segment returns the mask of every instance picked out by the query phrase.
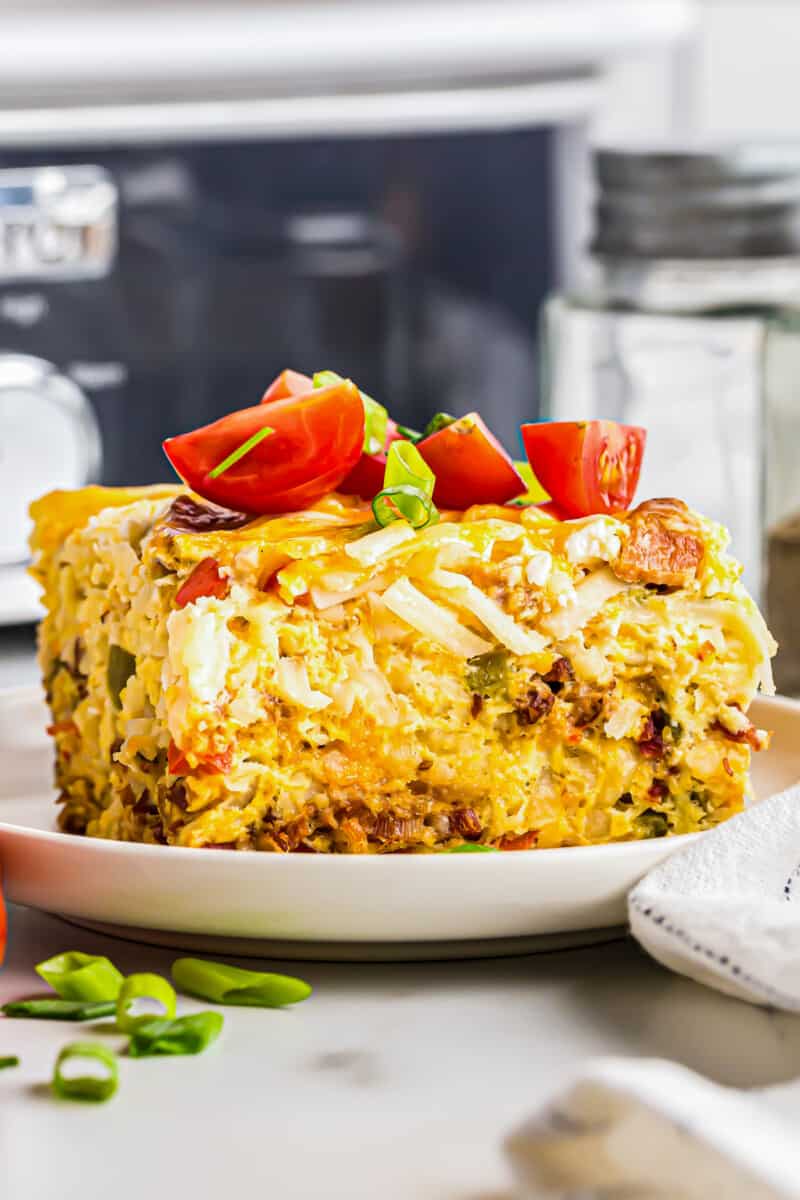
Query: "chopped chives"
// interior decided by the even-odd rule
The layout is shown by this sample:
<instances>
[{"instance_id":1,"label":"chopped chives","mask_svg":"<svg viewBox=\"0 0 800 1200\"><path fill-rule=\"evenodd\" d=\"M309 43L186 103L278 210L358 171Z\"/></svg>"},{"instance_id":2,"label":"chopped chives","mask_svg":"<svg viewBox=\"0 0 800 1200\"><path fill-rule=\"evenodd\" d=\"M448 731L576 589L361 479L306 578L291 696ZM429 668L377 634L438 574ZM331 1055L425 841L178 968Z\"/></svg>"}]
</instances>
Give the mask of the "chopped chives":
<instances>
[{"instance_id":1,"label":"chopped chives","mask_svg":"<svg viewBox=\"0 0 800 1200\"><path fill-rule=\"evenodd\" d=\"M244 1006L278 1007L299 1002L307 998L313 989L306 982L298 978L276 974L246 970L225 964L193 958L181 958L174 962L172 968L172 978L178 988L186 993L220 1004Z\"/></svg>"},{"instance_id":2,"label":"chopped chives","mask_svg":"<svg viewBox=\"0 0 800 1200\"><path fill-rule=\"evenodd\" d=\"M274 433L274 429L268 426L264 426L233 451L215 467L209 472L208 477L215 480L247 454L258 444L268 436Z\"/></svg>"},{"instance_id":3,"label":"chopped chives","mask_svg":"<svg viewBox=\"0 0 800 1200\"><path fill-rule=\"evenodd\" d=\"M224 1023L222 1015L215 1012L202 1012L173 1019L158 1018L146 1020L135 1029L131 1036L128 1052L130 1057L138 1057L199 1054L218 1038Z\"/></svg>"},{"instance_id":4,"label":"chopped chives","mask_svg":"<svg viewBox=\"0 0 800 1200\"><path fill-rule=\"evenodd\" d=\"M34 969L52 988L64 1000L104 1002L116 1000L124 977L108 958L84 953L79 951L68 951L39 963Z\"/></svg>"},{"instance_id":5,"label":"chopped chives","mask_svg":"<svg viewBox=\"0 0 800 1200\"><path fill-rule=\"evenodd\" d=\"M0 1057L0 1070L15 1067L19 1065L20 1061L19 1056L4 1056Z\"/></svg>"},{"instance_id":6,"label":"chopped chives","mask_svg":"<svg viewBox=\"0 0 800 1200\"><path fill-rule=\"evenodd\" d=\"M50 1020L85 1021L113 1015L116 1011L116 1001L85 1001L54 999L48 997L7 1003L1 1007L5 1016L12 1018L25 1018Z\"/></svg>"},{"instance_id":7,"label":"chopped chives","mask_svg":"<svg viewBox=\"0 0 800 1200\"><path fill-rule=\"evenodd\" d=\"M385 446L388 428L388 413L385 407L380 404L367 394L359 389L364 409L365 429L363 452L370 455L381 453ZM335 372L327 370L314 373L313 384L314 389L333 386L345 381Z\"/></svg>"},{"instance_id":8,"label":"chopped chives","mask_svg":"<svg viewBox=\"0 0 800 1200\"><path fill-rule=\"evenodd\" d=\"M389 448L384 475L384 487L373 500L372 507L376 522L383 527L398 519L405 519L417 530L438 520L438 512L432 500L435 483L435 475L411 442L394 441Z\"/></svg>"},{"instance_id":9,"label":"chopped chives","mask_svg":"<svg viewBox=\"0 0 800 1200\"><path fill-rule=\"evenodd\" d=\"M130 1009L135 1000L145 998L152 999L162 1005L164 1013L159 1015L171 1020L176 1014L176 993L170 984L162 977L151 973L142 973L129 976L125 979L119 994L116 1007L117 1019L117 1028L123 1033L132 1033L140 1026L155 1019L152 1013L135 1016L130 1013Z\"/></svg>"},{"instance_id":10,"label":"chopped chives","mask_svg":"<svg viewBox=\"0 0 800 1200\"><path fill-rule=\"evenodd\" d=\"M465 843L446 849L441 852L448 853L469 853L492 852L499 852L496 847L479 843Z\"/></svg>"},{"instance_id":11,"label":"chopped chives","mask_svg":"<svg viewBox=\"0 0 800 1200\"><path fill-rule=\"evenodd\" d=\"M61 1098L95 1102L103 1102L112 1097L117 1090L118 1082L118 1063L117 1056L105 1046L89 1042L73 1042L64 1047L59 1054L55 1064L51 1086L55 1094ZM63 1067L74 1060L82 1060L86 1063L99 1063L105 1070L104 1075L64 1075Z\"/></svg>"}]
</instances>

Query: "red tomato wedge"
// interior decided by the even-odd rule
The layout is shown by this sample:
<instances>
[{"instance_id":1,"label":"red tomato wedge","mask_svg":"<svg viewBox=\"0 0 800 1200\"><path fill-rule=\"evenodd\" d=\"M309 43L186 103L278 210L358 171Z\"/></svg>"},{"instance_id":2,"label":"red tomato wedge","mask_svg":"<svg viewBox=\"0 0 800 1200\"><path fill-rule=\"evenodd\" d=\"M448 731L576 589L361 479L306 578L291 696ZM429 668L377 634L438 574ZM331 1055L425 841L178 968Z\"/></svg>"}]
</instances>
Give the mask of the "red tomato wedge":
<instances>
[{"instance_id":1,"label":"red tomato wedge","mask_svg":"<svg viewBox=\"0 0 800 1200\"><path fill-rule=\"evenodd\" d=\"M275 378L262 397L261 404L266 404L293 396L305 394L313 389L313 381L311 377L287 368Z\"/></svg>"},{"instance_id":2,"label":"red tomato wedge","mask_svg":"<svg viewBox=\"0 0 800 1200\"><path fill-rule=\"evenodd\" d=\"M7 936L7 918L5 905L2 890L2 872L0 869L0 965L2 965L5 955Z\"/></svg>"},{"instance_id":3,"label":"red tomato wedge","mask_svg":"<svg viewBox=\"0 0 800 1200\"><path fill-rule=\"evenodd\" d=\"M217 561L212 557L208 557L200 562L194 569L178 591L175 598L175 605L180 608L194 602L202 596L213 596L223 600L228 594L230 587L229 580L220 573Z\"/></svg>"},{"instance_id":4,"label":"red tomato wedge","mask_svg":"<svg viewBox=\"0 0 800 1200\"><path fill-rule=\"evenodd\" d=\"M522 425L522 435L526 452L533 471L559 510L567 517L576 518L598 513L612 513L626 510L631 506L639 478L647 433L643 428L623 425L605 419L584 422L554 422Z\"/></svg>"},{"instance_id":5,"label":"red tomato wedge","mask_svg":"<svg viewBox=\"0 0 800 1200\"><path fill-rule=\"evenodd\" d=\"M446 508L464 509L475 504L502 504L527 491L525 483L515 468L510 457L477 413L470 413L425 438L417 444L417 449L436 476L433 498L436 505Z\"/></svg>"},{"instance_id":6,"label":"red tomato wedge","mask_svg":"<svg viewBox=\"0 0 800 1200\"><path fill-rule=\"evenodd\" d=\"M237 511L261 514L296 511L310 506L341 483L351 471L361 455L364 436L364 409L359 391L350 381L343 382L305 394L234 412L209 425L164 441L163 448L175 470L191 489L208 500ZM271 431L214 479L211 473L267 426Z\"/></svg>"},{"instance_id":7,"label":"red tomato wedge","mask_svg":"<svg viewBox=\"0 0 800 1200\"><path fill-rule=\"evenodd\" d=\"M397 431L397 424L389 418L387 428L387 433L383 453L370 455L363 454L354 468L339 487L339 491L347 495L356 495L366 500L371 500L382 490L388 449L392 442L405 439Z\"/></svg>"}]
</instances>

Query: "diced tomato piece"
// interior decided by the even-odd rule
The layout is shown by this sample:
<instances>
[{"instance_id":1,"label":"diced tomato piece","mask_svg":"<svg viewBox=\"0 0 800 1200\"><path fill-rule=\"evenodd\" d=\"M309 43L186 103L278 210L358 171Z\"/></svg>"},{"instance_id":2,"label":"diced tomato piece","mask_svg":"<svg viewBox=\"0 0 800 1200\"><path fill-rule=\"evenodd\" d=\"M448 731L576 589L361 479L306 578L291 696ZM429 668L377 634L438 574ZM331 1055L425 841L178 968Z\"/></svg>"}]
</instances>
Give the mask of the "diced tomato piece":
<instances>
[{"instance_id":1,"label":"diced tomato piece","mask_svg":"<svg viewBox=\"0 0 800 1200\"><path fill-rule=\"evenodd\" d=\"M223 600L228 594L230 587L229 579L221 574L216 559L209 557L202 560L194 569L178 591L175 598L176 607L181 608L204 596L212 596Z\"/></svg>"},{"instance_id":2,"label":"diced tomato piece","mask_svg":"<svg viewBox=\"0 0 800 1200\"><path fill-rule=\"evenodd\" d=\"M631 505L639 478L647 433L643 428L623 425L606 419L581 422L547 422L522 425L522 437L531 467L553 502L567 517L576 518L598 513L612 513L627 510Z\"/></svg>"},{"instance_id":3,"label":"diced tomato piece","mask_svg":"<svg viewBox=\"0 0 800 1200\"><path fill-rule=\"evenodd\" d=\"M436 476L433 498L437 505L444 508L465 509L472 504L502 504L526 492L525 482L516 470L510 457L477 413L471 413L430 435L417 444L417 449Z\"/></svg>"},{"instance_id":4,"label":"diced tomato piece","mask_svg":"<svg viewBox=\"0 0 800 1200\"><path fill-rule=\"evenodd\" d=\"M240 512L276 513L303 510L340 485L360 458L364 437L364 410L359 390L348 380L328 387L232 413L210 425L164 441L164 451L178 474L198 494L211 501ZM272 430L215 478L211 474L233 454L267 427Z\"/></svg>"},{"instance_id":5,"label":"diced tomato piece","mask_svg":"<svg viewBox=\"0 0 800 1200\"><path fill-rule=\"evenodd\" d=\"M183 751L171 740L169 744L167 757L169 773L174 775L199 774L209 775L218 774L224 774L230 769L232 762L232 751L228 749L221 753L204 756L196 769L191 767Z\"/></svg>"},{"instance_id":6,"label":"diced tomato piece","mask_svg":"<svg viewBox=\"0 0 800 1200\"><path fill-rule=\"evenodd\" d=\"M266 404L293 396L302 395L313 389L313 381L311 377L287 368L277 376L266 390L260 404Z\"/></svg>"},{"instance_id":7,"label":"diced tomato piece","mask_svg":"<svg viewBox=\"0 0 800 1200\"><path fill-rule=\"evenodd\" d=\"M396 423L389 418L383 453L370 455L362 453L361 457L354 468L339 487L339 491L347 495L356 495L366 500L371 500L382 490L388 449L392 442L399 440L406 440L398 431Z\"/></svg>"}]
</instances>

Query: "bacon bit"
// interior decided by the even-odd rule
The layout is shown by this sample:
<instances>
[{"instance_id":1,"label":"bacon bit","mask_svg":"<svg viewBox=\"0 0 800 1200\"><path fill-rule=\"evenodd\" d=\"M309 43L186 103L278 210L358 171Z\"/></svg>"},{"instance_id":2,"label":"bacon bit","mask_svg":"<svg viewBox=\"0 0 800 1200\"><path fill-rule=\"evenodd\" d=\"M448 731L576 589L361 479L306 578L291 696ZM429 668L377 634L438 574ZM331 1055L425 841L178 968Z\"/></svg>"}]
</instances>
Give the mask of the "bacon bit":
<instances>
[{"instance_id":1,"label":"bacon bit","mask_svg":"<svg viewBox=\"0 0 800 1200\"><path fill-rule=\"evenodd\" d=\"M515 701L516 718L520 725L530 726L534 725L551 711L555 702L553 692L545 687L530 689L526 696Z\"/></svg>"},{"instance_id":2,"label":"bacon bit","mask_svg":"<svg viewBox=\"0 0 800 1200\"><path fill-rule=\"evenodd\" d=\"M418 840L423 828L422 820L418 817L397 817L387 813L381 813L377 817L372 835L379 841L386 843L398 841L405 842Z\"/></svg>"},{"instance_id":3,"label":"bacon bit","mask_svg":"<svg viewBox=\"0 0 800 1200\"><path fill-rule=\"evenodd\" d=\"M79 732L77 725L72 719L65 719L46 726L46 733L51 736L56 736L60 734L78 734Z\"/></svg>"},{"instance_id":4,"label":"bacon bit","mask_svg":"<svg viewBox=\"0 0 800 1200\"><path fill-rule=\"evenodd\" d=\"M220 753L203 756L197 756L200 760L196 768L191 767L184 752L171 740L168 749L167 759L169 774L181 776L194 773L201 775L226 774L232 765L233 751L229 748Z\"/></svg>"},{"instance_id":5,"label":"bacon bit","mask_svg":"<svg viewBox=\"0 0 800 1200\"><path fill-rule=\"evenodd\" d=\"M706 641L699 647L697 655L698 659L703 662L713 657L716 653L716 649L710 641Z\"/></svg>"},{"instance_id":6,"label":"bacon bit","mask_svg":"<svg viewBox=\"0 0 800 1200\"><path fill-rule=\"evenodd\" d=\"M344 839L350 853L361 854L368 852L368 841L366 832L358 819L353 817L348 817L339 825L339 832Z\"/></svg>"},{"instance_id":7,"label":"bacon bit","mask_svg":"<svg viewBox=\"0 0 800 1200\"><path fill-rule=\"evenodd\" d=\"M433 765L433 760L429 759L422 759L418 764L417 770L422 771L427 771L431 769Z\"/></svg>"},{"instance_id":8,"label":"bacon bit","mask_svg":"<svg viewBox=\"0 0 800 1200\"><path fill-rule=\"evenodd\" d=\"M617 560L611 566L618 578L627 582L652 584L673 587L686 586L695 578L705 552L700 528L692 513L682 501L675 499L656 499L643 502L629 516L627 521L630 533Z\"/></svg>"},{"instance_id":9,"label":"bacon bit","mask_svg":"<svg viewBox=\"0 0 800 1200\"><path fill-rule=\"evenodd\" d=\"M474 720L481 713L483 706L483 697L478 693L473 693L471 703L471 715Z\"/></svg>"},{"instance_id":10,"label":"bacon bit","mask_svg":"<svg viewBox=\"0 0 800 1200\"><path fill-rule=\"evenodd\" d=\"M228 595L230 588L230 583L228 579L221 575L217 561L212 556L200 561L178 591L175 598L176 607L181 608L205 596L212 596L222 600Z\"/></svg>"},{"instance_id":11,"label":"bacon bit","mask_svg":"<svg viewBox=\"0 0 800 1200\"><path fill-rule=\"evenodd\" d=\"M497 848L502 851L508 851L527 850L535 848L538 840L539 830L533 830L519 835L506 835L500 839L497 844Z\"/></svg>"},{"instance_id":12,"label":"bacon bit","mask_svg":"<svg viewBox=\"0 0 800 1200\"><path fill-rule=\"evenodd\" d=\"M573 681L575 677L571 664L567 658L561 657L554 662L548 672L542 676L544 682L550 686L552 692L557 694L562 688L565 683Z\"/></svg>"},{"instance_id":13,"label":"bacon bit","mask_svg":"<svg viewBox=\"0 0 800 1200\"><path fill-rule=\"evenodd\" d=\"M450 816L450 825L454 832L468 841L479 837L482 831L482 823L473 808L468 807L455 810Z\"/></svg>"},{"instance_id":14,"label":"bacon bit","mask_svg":"<svg viewBox=\"0 0 800 1200\"><path fill-rule=\"evenodd\" d=\"M732 768L728 758L723 756L722 763L723 767L726 772L730 777L734 777L734 772Z\"/></svg>"},{"instance_id":15,"label":"bacon bit","mask_svg":"<svg viewBox=\"0 0 800 1200\"><path fill-rule=\"evenodd\" d=\"M201 504L187 495L180 495L172 502L163 519L164 523L171 528L180 532L201 533L213 531L238 529L256 519L253 515L239 512L211 504Z\"/></svg>"},{"instance_id":16,"label":"bacon bit","mask_svg":"<svg viewBox=\"0 0 800 1200\"><path fill-rule=\"evenodd\" d=\"M289 851L295 851L303 840L307 837L310 831L310 825L307 816L303 814L286 826L285 834Z\"/></svg>"},{"instance_id":17,"label":"bacon bit","mask_svg":"<svg viewBox=\"0 0 800 1200\"><path fill-rule=\"evenodd\" d=\"M646 720L642 733L638 741L640 752L646 757L656 759L662 758L665 752L665 748L662 734L663 722L659 729L660 713L649 714Z\"/></svg>"},{"instance_id":18,"label":"bacon bit","mask_svg":"<svg viewBox=\"0 0 800 1200\"><path fill-rule=\"evenodd\" d=\"M654 780L647 793L650 798L656 802L659 802L667 796L669 790L666 784L662 781Z\"/></svg>"},{"instance_id":19,"label":"bacon bit","mask_svg":"<svg viewBox=\"0 0 800 1200\"><path fill-rule=\"evenodd\" d=\"M772 737L772 732L759 730L751 723L747 729L737 732L733 732L729 730L717 720L711 725L712 730L722 733L727 740L740 744L748 744L752 750L757 752L768 748Z\"/></svg>"}]
</instances>

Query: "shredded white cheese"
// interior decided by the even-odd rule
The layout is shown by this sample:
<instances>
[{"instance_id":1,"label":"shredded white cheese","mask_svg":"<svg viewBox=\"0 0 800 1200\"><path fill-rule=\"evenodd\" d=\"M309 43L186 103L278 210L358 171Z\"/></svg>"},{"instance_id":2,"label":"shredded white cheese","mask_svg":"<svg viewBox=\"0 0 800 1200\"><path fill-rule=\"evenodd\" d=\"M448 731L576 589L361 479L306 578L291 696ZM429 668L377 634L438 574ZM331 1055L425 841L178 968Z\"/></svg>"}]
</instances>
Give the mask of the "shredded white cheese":
<instances>
[{"instance_id":1,"label":"shredded white cheese","mask_svg":"<svg viewBox=\"0 0 800 1200\"><path fill-rule=\"evenodd\" d=\"M400 577L382 595L382 600L387 607L409 625L444 646L459 657L469 658L492 650L492 644L479 637L460 624L452 612L428 598L405 577Z\"/></svg>"},{"instance_id":2,"label":"shredded white cheese","mask_svg":"<svg viewBox=\"0 0 800 1200\"><path fill-rule=\"evenodd\" d=\"M558 639L563 639L578 631L599 612L607 601L619 593L628 590L632 585L621 581L607 568L601 568L586 577L575 589L574 600L563 609L550 614L539 623L544 633Z\"/></svg>"},{"instance_id":3,"label":"shredded white cheese","mask_svg":"<svg viewBox=\"0 0 800 1200\"><path fill-rule=\"evenodd\" d=\"M370 533L344 546L345 553L364 567L372 566L386 555L404 543L415 539L416 533L407 522L398 520L393 522L386 527Z\"/></svg>"},{"instance_id":4,"label":"shredded white cheese","mask_svg":"<svg viewBox=\"0 0 800 1200\"><path fill-rule=\"evenodd\" d=\"M331 704L331 698L323 693L311 688L305 663L299 659L286 657L278 660L276 671L276 680L278 688L285 698L302 707L314 711L320 710Z\"/></svg>"},{"instance_id":5,"label":"shredded white cheese","mask_svg":"<svg viewBox=\"0 0 800 1200\"><path fill-rule=\"evenodd\" d=\"M540 653L548 644L540 634L525 629L510 617L496 602L486 595L467 576L438 569L431 573L430 580L433 585L448 592L492 633L494 637L515 654L520 655Z\"/></svg>"}]
</instances>

